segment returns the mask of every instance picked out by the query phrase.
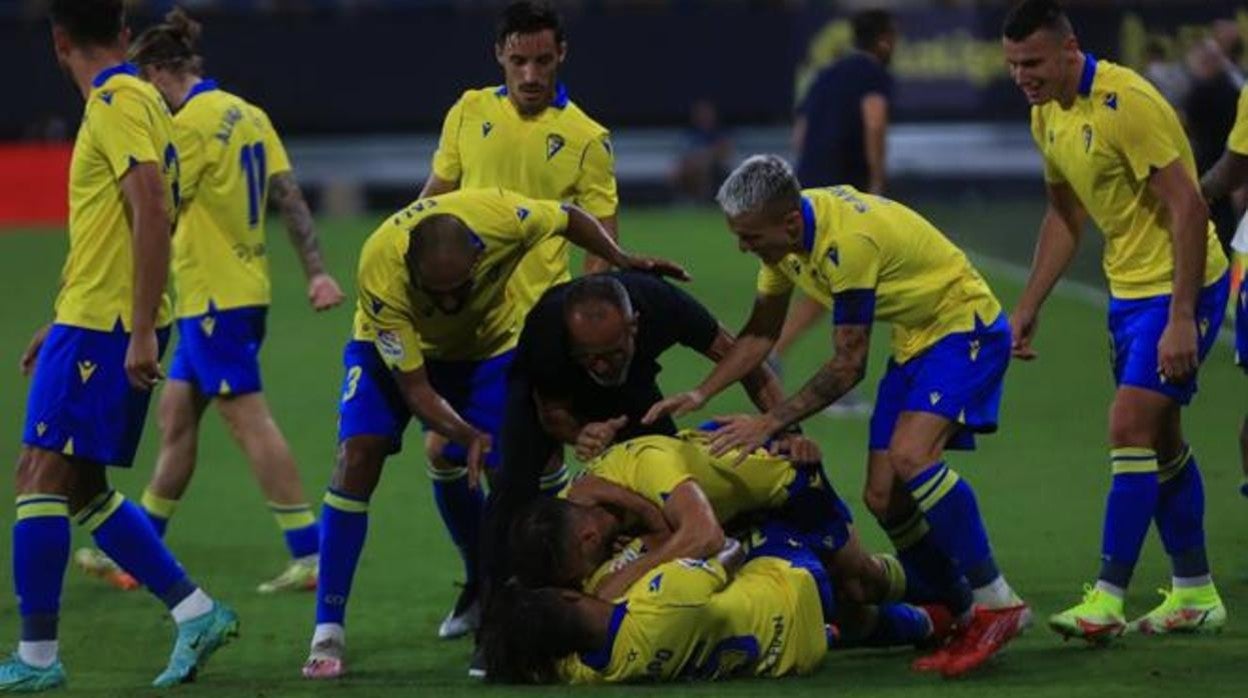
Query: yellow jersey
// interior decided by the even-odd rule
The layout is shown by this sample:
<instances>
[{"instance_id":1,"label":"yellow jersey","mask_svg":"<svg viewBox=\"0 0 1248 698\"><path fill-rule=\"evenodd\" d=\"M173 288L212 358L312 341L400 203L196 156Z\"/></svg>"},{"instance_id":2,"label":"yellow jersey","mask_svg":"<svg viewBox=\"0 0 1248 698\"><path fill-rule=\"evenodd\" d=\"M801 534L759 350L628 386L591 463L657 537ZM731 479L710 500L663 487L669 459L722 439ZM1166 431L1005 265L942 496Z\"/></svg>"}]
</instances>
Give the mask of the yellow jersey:
<instances>
[{"instance_id":1,"label":"yellow jersey","mask_svg":"<svg viewBox=\"0 0 1248 698\"><path fill-rule=\"evenodd\" d=\"M432 166L434 174L444 181L457 182L460 188L502 187L535 199L556 200L575 204L601 220L616 214L618 200L613 153L608 131L584 113L560 85L551 106L535 117L522 117L511 102L505 86L466 91L448 111ZM511 290L524 316L547 288L570 279L568 242L560 238L548 240L525 258L511 282Z\"/></svg>"},{"instance_id":2,"label":"yellow jersey","mask_svg":"<svg viewBox=\"0 0 1248 698\"><path fill-rule=\"evenodd\" d=\"M672 491L686 480L694 480L703 491L721 523L725 523L746 512L774 509L784 505L799 473L790 462L760 449L746 458L740 465L732 465L738 452L733 450L719 457L711 456L705 433L685 429L676 437L653 435L638 437L615 445L588 463L578 477L592 475L634 492L661 508ZM821 486L817 472L812 474L812 485ZM574 483L565 488L561 496L566 497Z\"/></svg>"},{"instance_id":3,"label":"yellow jersey","mask_svg":"<svg viewBox=\"0 0 1248 698\"><path fill-rule=\"evenodd\" d=\"M1087 55L1076 101L1066 110L1056 100L1031 108L1031 131L1043 159L1046 182L1068 184L1105 236L1103 266L1113 297L1128 299L1165 295L1173 291L1173 253L1165 204L1148 189L1149 174L1178 160L1194 182L1197 178L1193 152L1175 111L1149 82L1130 69ZM1211 222L1207 231L1206 285L1221 278L1228 266Z\"/></svg>"},{"instance_id":4,"label":"yellow jersey","mask_svg":"<svg viewBox=\"0 0 1248 698\"><path fill-rule=\"evenodd\" d=\"M718 561L676 560L658 566L630 587L616 605L604 648L571 657L561 666L564 678L571 684L689 679L711 680L741 676L773 677L809 673L817 668L827 651L824 612L816 581L809 572L777 557L758 557L746 562L730 581Z\"/></svg>"},{"instance_id":5,"label":"yellow jersey","mask_svg":"<svg viewBox=\"0 0 1248 698\"><path fill-rule=\"evenodd\" d=\"M152 162L159 166L166 184L166 207L171 220L176 220L179 201L179 154L173 138L174 129L168 107L155 88L138 78L136 66L123 64L102 71L93 81L72 154L69 178L69 252L62 270L60 288L55 304L55 323L109 332L119 325L129 331L133 312L134 263L131 218L120 183L133 165ZM167 326L172 319L168 295L163 296L156 326Z\"/></svg>"},{"instance_id":6,"label":"yellow jersey","mask_svg":"<svg viewBox=\"0 0 1248 698\"><path fill-rule=\"evenodd\" d=\"M756 281L759 295L787 295L795 286L833 311L836 324L869 324L877 319L892 324L892 353L897 363L904 363L949 334L970 331L979 323L989 325L1002 313L1000 303L964 253L923 217L901 204L882 197L866 194L848 186L805 190L802 194L803 252L790 254L774 265L762 264Z\"/></svg>"},{"instance_id":7,"label":"yellow jersey","mask_svg":"<svg viewBox=\"0 0 1248 698\"><path fill-rule=\"evenodd\" d=\"M374 342L382 358L393 369L408 373L422 367L425 356L442 360L485 360L515 347L521 319L505 287L524 254L556 233L561 234L567 227L568 215L558 201L535 201L500 188L461 190L416 201L387 219L366 241L361 252L357 277L358 297L353 330L353 339ZM425 293L413 286L405 262L412 228L424 218L436 215L451 215L461 220L475 235L482 251L473 273L471 294L465 306L456 314L444 314Z\"/></svg>"},{"instance_id":8,"label":"yellow jersey","mask_svg":"<svg viewBox=\"0 0 1248 698\"><path fill-rule=\"evenodd\" d=\"M1248 89L1243 89L1240 93L1237 105L1236 118L1231 132L1228 137L1227 149L1238 154L1248 156Z\"/></svg>"},{"instance_id":9,"label":"yellow jersey","mask_svg":"<svg viewBox=\"0 0 1248 698\"><path fill-rule=\"evenodd\" d=\"M173 243L173 269L176 317L188 317L207 313L210 306L220 309L267 305L271 298L264 224L269 177L292 169L286 152L265 111L217 87L214 81L205 79L195 85L174 118L175 139L181 158L181 191L184 204Z\"/></svg>"}]
</instances>

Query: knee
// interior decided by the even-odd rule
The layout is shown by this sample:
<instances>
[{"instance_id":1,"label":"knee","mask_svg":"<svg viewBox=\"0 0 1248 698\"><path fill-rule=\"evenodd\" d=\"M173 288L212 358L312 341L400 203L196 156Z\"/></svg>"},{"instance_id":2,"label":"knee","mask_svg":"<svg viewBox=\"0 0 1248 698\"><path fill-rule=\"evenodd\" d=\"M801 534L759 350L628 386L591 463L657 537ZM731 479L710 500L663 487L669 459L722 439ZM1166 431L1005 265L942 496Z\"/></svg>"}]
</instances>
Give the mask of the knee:
<instances>
[{"instance_id":1,"label":"knee","mask_svg":"<svg viewBox=\"0 0 1248 698\"><path fill-rule=\"evenodd\" d=\"M920 474L935 462L937 458L928 453L908 448L902 447L889 449L889 459L895 474L902 482L907 482Z\"/></svg>"},{"instance_id":2,"label":"knee","mask_svg":"<svg viewBox=\"0 0 1248 698\"><path fill-rule=\"evenodd\" d=\"M192 410L188 409L171 399L162 397L159 410L158 421L162 436L166 442L183 440L194 434L197 424L197 420ZM229 428L234 429L227 417L226 421Z\"/></svg>"},{"instance_id":3,"label":"knee","mask_svg":"<svg viewBox=\"0 0 1248 698\"><path fill-rule=\"evenodd\" d=\"M366 438L355 437L345 440L340 446L330 486L349 495L365 498L370 497L379 480L383 462L387 452L377 444Z\"/></svg>"},{"instance_id":4,"label":"knee","mask_svg":"<svg viewBox=\"0 0 1248 698\"><path fill-rule=\"evenodd\" d=\"M19 456L14 481L16 494L53 494L68 495L73 487L74 481L72 468L60 456L40 449L24 448Z\"/></svg>"}]
</instances>

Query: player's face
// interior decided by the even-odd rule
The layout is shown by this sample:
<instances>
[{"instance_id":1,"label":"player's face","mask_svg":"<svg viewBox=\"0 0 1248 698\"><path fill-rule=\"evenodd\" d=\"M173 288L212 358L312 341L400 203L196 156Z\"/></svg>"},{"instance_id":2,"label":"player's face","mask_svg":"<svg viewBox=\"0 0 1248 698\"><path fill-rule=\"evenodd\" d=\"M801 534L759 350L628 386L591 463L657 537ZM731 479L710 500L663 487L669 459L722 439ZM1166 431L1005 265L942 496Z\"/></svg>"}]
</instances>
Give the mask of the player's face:
<instances>
[{"instance_id":1,"label":"player's face","mask_svg":"<svg viewBox=\"0 0 1248 698\"><path fill-rule=\"evenodd\" d=\"M1063 40L1054 32L1042 29L1035 32L1021 41L1014 41L1008 38L1003 39L1004 53L1013 80L1023 92L1029 103L1033 105L1040 105L1058 98L1067 92L1070 80L1071 67L1078 58L1078 46L1073 35Z\"/></svg>"},{"instance_id":2,"label":"player's face","mask_svg":"<svg viewBox=\"0 0 1248 698\"><path fill-rule=\"evenodd\" d=\"M413 280L418 289L430 298L436 307L445 314L452 315L459 313L469 302L473 289L473 272L477 256L458 262L448 262L444 260L437 264L422 265L419 276Z\"/></svg>"},{"instance_id":3,"label":"player's face","mask_svg":"<svg viewBox=\"0 0 1248 698\"><path fill-rule=\"evenodd\" d=\"M766 264L776 264L788 254L800 248L798 244L802 230L802 218L799 210L794 209L782 214L765 209L736 216L727 216L727 225L737 238L740 251L756 255Z\"/></svg>"},{"instance_id":4,"label":"player's face","mask_svg":"<svg viewBox=\"0 0 1248 698\"><path fill-rule=\"evenodd\" d=\"M558 69L566 54L566 43L557 43L554 31L549 29L531 33L516 33L509 35L504 43L496 46L496 58L503 69L509 97L520 113L526 115L535 115L544 110L554 100Z\"/></svg>"},{"instance_id":5,"label":"player's face","mask_svg":"<svg viewBox=\"0 0 1248 698\"><path fill-rule=\"evenodd\" d=\"M592 309L597 312L573 313L568 321L569 335L572 359L585 370L594 382L605 387L618 387L626 381L631 362L635 353L635 338L637 330L637 318L626 316L616 308L603 303Z\"/></svg>"}]
</instances>

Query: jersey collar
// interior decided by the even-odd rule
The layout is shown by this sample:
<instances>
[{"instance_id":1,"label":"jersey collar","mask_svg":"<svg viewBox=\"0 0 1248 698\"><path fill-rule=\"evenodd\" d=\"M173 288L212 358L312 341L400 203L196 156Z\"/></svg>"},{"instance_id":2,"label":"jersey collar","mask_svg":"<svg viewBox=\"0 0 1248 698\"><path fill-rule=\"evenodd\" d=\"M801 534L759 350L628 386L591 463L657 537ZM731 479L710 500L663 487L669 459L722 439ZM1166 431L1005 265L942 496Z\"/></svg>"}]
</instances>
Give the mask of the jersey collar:
<instances>
[{"instance_id":1,"label":"jersey collar","mask_svg":"<svg viewBox=\"0 0 1248 698\"><path fill-rule=\"evenodd\" d=\"M802 195L800 207L803 221L803 228L802 245L807 253L813 252L815 243L816 227L816 220L813 205L808 197Z\"/></svg>"},{"instance_id":2,"label":"jersey collar","mask_svg":"<svg viewBox=\"0 0 1248 698\"><path fill-rule=\"evenodd\" d=\"M184 103L189 101L195 97L206 92L213 91L218 89L218 83L212 79L204 78L194 85L188 93Z\"/></svg>"},{"instance_id":3,"label":"jersey collar","mask_svg":"<svg viewBox=\"0 0 1248 698\"><path fill-rule=\"evenodd\" d=\"M91 83L93 88L100 88L112 77L119 74L124 74L132 76L136 76L140 73L137 65L128 62L124 62L103 70L95 76Z\"/></svg>"},{"instance_id":4,"label":"jersey collar","mask_svg":"<svg viewBox=\"0 0 1248 698\"><path fill-rule=\"evenodd\" d=\"M1088 97L1091 95L1092 87L1097 67L1097 61L1093 54L1084 52L1085 61L1078 88L1078 94L1083 97Z\"/></svg>"},{"instance_id":5,"label":"jersey collar","mask_svg":"<svg viewBox=\"0 0 1248 698\"><path fill-rule=\"evenodd\" d=\"M621 602L615 606L609 623L606 640L602 647L592 652L580 654L580 659L583 664L599 672L605 671L609 665L615 641L627 612L627 602Z\"/></svg>"},{"instance_id":6,"label":"jersey collar","mask_svg":"<svg viewBox=\"0 0 1248 698\"><path fill-rule=\"evenodd\" d=\"M569 104L570 98L566 86L562 83L557 83L556 88L556 92L550 105L558 109L564 109ZM506 97L508 94L508 90L505 84L495 90L495 96Z\"/></svg>"}]
</instances>

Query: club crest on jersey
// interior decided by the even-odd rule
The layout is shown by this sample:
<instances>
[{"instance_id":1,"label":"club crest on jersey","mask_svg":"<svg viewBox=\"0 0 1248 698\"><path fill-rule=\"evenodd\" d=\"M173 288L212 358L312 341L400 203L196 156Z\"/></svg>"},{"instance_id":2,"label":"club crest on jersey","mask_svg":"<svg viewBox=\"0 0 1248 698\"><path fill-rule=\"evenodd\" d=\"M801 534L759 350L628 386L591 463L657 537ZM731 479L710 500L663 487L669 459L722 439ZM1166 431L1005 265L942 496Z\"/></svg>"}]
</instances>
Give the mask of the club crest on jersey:
<instances>
[{"instance_id":1,"label":"club crest on jersey","mask_svg":"<svg viewBox=\"0 0 1248 698\"><path fill-rule=\"evenodd\" d=\"M565 140L560 134L548 134L546 141L546 146L547 160L550 160L565 147Z\"/></svg>"},{"instance_id":2,"label":"club crest on jersey","mask_svg":"<svg viewBox=\"0 0 1248 698\"><path fill-rule=\"evenodd\" d=\"M491 121L486 121L482 123L482 138L487 137L493 129L493 125Z\"/></svg>"},{"instance_id":3,"label":"club crest on jersey","mask_svg":"<svg viewBox=\"0 0 1248 698\"><path fill-rule=\"evenodd\" d=\"M1093 134L1092 128L1090 124L1084 124L1082 128L1082 136L1085 152L1085 153L1089 152L1092 144Z\"/></svg>"}]
</instances>

